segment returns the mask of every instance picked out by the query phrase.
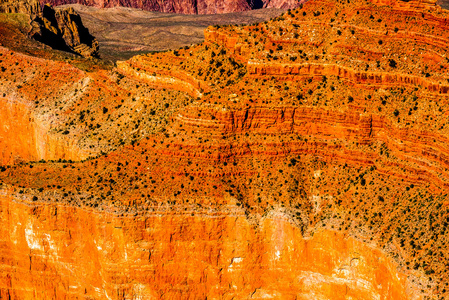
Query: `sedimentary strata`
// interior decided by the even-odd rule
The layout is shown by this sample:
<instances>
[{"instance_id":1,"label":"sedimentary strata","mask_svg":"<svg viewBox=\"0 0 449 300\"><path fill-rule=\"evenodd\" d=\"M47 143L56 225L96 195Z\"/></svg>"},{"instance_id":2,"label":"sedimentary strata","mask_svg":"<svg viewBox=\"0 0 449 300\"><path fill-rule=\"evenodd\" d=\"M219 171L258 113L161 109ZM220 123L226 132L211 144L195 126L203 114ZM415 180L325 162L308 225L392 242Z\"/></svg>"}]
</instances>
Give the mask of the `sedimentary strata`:
<instances>
[{"instance_id":1,"label":"sedimentary strata","mask_svg":"<svg viewBox=\"0 0 449 300\"><path fill-rule=\"evenodd\" d=\"M82 71L69 64L32 57L1 48L0 117L0 152L1 250L5 259L0 268L0 296L15 298L81 297L123 299L135 297L147 298L226 297L261 299L359 298L364 299L445 299L448 295L447 247L448 205L448 69L447 30L449 13L430 2L313 1L268 22L246 26L209 27L204 43L174 51L138 56L118 64L114 70Z\"/></svg>"},{"instance_id":2,"label":"sedimentary strata","mask_svg":"<svg viewBox=\"0 0 449 300\"><path fill-rule=\"evenodd\" d=\"M168 1L152 0L139 1L127 0L123 1L113 0L41 0L41 5L48 3L52 5L75 4L79 4L103 8L110 7L115 7L119 6L135 8L152 11L167 12L185 14L216 14L236 12L247 11L247 10L265 8L273 8L292 9L297 7L305 1L299 0L276 0L272 1L268 0L262 0L258 1L254 0L230 0L220 1L202 0L198 1L182 0L172 0Z\"/></svg>"}]
</instances>

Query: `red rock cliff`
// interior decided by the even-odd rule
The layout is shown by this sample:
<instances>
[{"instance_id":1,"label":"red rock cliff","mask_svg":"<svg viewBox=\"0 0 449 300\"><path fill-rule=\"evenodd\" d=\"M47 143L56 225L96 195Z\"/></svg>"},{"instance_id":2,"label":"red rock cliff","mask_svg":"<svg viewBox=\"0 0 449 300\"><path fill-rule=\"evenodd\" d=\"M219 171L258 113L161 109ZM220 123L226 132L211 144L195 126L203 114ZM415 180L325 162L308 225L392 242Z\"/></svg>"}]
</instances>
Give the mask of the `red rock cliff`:
<instances>
[{"instance_id":1,"label":"red rock cliff","mask_svg":"<svg viewBox=\"0 0 449 300\"><path fill-rule=\"evenodd\" d=\"M270 8L281 8L286 9L298 7L303 1L294 0L270 1L229 0L220 1L202 0L198 1L180 0L161 1L155 0L136 1L130 0L123 1L113 0L42 0L40 4L44 4L48 3L52 5L75 4L75 3L89 6L102 7L114 7L119 6L137 8L145 10L186 14L215 14L237 12L265 7Z\"/></svg>"}]
</instances>

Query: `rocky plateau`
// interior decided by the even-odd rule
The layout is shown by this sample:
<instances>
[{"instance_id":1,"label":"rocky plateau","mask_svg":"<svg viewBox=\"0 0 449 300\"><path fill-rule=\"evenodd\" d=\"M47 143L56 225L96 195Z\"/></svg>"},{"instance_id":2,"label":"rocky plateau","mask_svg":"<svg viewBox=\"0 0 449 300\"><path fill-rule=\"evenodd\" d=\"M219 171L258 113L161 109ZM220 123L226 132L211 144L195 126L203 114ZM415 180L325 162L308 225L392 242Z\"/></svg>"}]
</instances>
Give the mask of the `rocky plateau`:
<instances>
[{"instance_id":1,"label":"rocky plateau","mask_svg":"<svg viewBox=\"0 0 449 300\"><path fill-rule=\"evenodd\" d=\"M449 295L449 198L449 128L447 120L449 113L449 13L433 1L367 0L313 0L268 21L245 25L217 25L206 28L204 42L179 49L136 56L110 67L93 60L81 60L41 46L35 41L28 41L13 27L20 23L15 15L0 15L0 169L0 299L447 299ZM9 36L14 34L24 39L21 47Z\"/></svg>"}]
</instances>

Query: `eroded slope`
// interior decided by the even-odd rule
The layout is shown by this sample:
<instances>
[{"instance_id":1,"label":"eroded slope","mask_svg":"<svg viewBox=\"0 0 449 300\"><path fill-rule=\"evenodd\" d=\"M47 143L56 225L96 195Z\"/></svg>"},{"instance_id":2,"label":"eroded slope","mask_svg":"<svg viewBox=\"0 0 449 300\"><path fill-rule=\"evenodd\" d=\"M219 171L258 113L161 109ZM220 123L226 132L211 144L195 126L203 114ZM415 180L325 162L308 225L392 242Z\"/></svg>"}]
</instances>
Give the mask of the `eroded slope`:
<instances>
[{"instance_id":1,"label":"eroded slope","mask_svg":"<svg viewBox=\"0 0 449 300\"><path fill-rule=\"evenodd\" d=\"M145 296L150 297L203 297L207 295L262 298L320 297L400 299L443 298L448 296L447 284L448 160L446 115L449 96L447 33L449 14L432 3L406 2L375 3L359 0L349 2L312 1L269 22L247 26L209 27L204 44L169 52L140 56L118 63L114 71L83 72L70 65L41 60L2 49L4 75L0 86L8 116L27 108L29 123L4 120L5 144L1 149L3 165L0 175L5 212L2 221L30 206L30 215L45 215L46 224L20 222L15 238L8 229L1 236L9 262L24 261L11 253L31 254L31 263L22 268L36 271L51 268L41 285L57 282L60 295L72 294L64 282L76 280L75 298L83 292L93 298ZM70 219L66 214L95 216L99 221L80 221L92 237L63 255L50 241L59 229L59 220ZM83 246L99 264L88 277L59 270L68 257L74 257L73 265L83 271ZM11 278L11 263L5 263L2 294L20 298L19 277ZM50 138L67 141L68 148L50 155L28 154L35 145L54 145ZM12 147L20 133L40 127L43 133ZM66 225L67 231L83 234L82 225ZM242 275L227 277L230 271L242 263ZM55 82L46 93L36 87ZM353 269L361 256L363 272ZM192 264L178 265L173 262L187 258ZM139 272L127 264L139 262ZM266 274L270 281L249 274ZM382 257L380 266L370 258ZM46 259L34 265L33 258ZM22 240L20 246L7 241ZM67 245L77 239L67 237ZM128 266L117 274L119 266ZM118 239L111 242L104 235ZM26 286L37 285L27 280Z\"/></svg>"}]
</instances>

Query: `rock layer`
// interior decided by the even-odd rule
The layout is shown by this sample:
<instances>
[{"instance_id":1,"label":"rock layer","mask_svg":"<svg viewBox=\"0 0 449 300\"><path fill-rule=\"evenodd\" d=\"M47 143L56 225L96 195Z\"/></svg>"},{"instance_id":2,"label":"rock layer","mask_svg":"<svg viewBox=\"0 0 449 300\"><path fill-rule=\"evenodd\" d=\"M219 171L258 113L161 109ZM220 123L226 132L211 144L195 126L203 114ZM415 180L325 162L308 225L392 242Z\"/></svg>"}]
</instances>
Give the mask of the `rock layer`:
<instances>
[{"instance_id":1,"label":"rock layer","mask_svg":"<svg viewBox=\"0 0 449 300\"><path fill-rule=\"evenodd\" d=\"M75 146L72 141L63 137L52 136L48 134L46 126L34 118L29 106L22 103L16 103L0 97L0 116L5 119L0 130L0 148L2 151L0 154L0 165L10 165L20 163L26 161L31 161L61 159L78 160L88 156Z\"/></svg>"},{"instance_id":2,"label":"rock layer","mask_svg":"<svg viewBox=\"0 0 449 300\"><path fill-rule=\"evenodd\" d=\"M124 299L140 296L150 298L278 298L445 299L448 295L448 214L448 74L447 30L449 14L430 2L385 2L358 0L341 2L314 0L273 20L248 26L217 26L207 29L205 43L173 51L139 56L118 64L114 70L86 72L64 63L57 63L0 49L1 91L11 107L0 121L9 146L0 144L3 157L22 157L20 165L10 159L0 169L2 208L0 241L7 261L2 267L1 294L13 298L80 297ZM28 139L17 132L23 143L13 144L13 133L6 130L32 132L36 122L49 137L64 138L84 155L68 159L69 149L52 157L53 161L33 161L32 148L44 134ZM26 107L29 111L24 119L9 118Z\"/></svg>"},{"instance_id":3,"label":"rock layer","mask_svg":"<svg viewBox=\"0 0 449 300\"><path fill-rule=\"evenodd\" d=\"M280 212L269 217L257 228L252 227L238 209L233 215L209 214L206 210L203 215L193 216L168 212L163 212L140 216L117 216L59 205L38 205L3 195L11 193L2 189L0 217L3 221L0 233L0 250L2 261L0 268L0 295L4 298L20 299L93 298L97 299L118 298L122 299L137 298L143 299L178 298L232 297L254 299L322 299L345 299L352 297L359 299L408 299L404 276L397 273L395 264L380 251L338 233L326 231L317 232L313 237L304 238L299 230Z\"/></svg>"}]
</instances>

